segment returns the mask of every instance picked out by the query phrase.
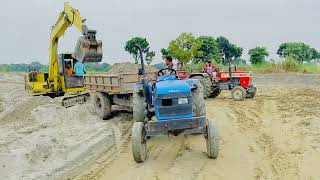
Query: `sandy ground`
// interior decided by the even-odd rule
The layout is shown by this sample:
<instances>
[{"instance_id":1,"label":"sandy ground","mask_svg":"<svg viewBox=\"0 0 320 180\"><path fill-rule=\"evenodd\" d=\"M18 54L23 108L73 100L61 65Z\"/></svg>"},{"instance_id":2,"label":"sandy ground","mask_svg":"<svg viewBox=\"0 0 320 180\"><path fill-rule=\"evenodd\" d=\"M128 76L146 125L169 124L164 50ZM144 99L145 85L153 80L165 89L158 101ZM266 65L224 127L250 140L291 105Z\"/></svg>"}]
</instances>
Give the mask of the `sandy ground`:
<instances>
[{"instance_id":1,"label":"sandy ground","mask_svg":"<svg viewBox=\"0 0 320 180\"><path fill-rule=\"evenodd\" d=\"M89 103L68 108L63 107L49 97L34 97L27 95L24 91L23 79L21 75L5 74L1 74L0 79L0 179L65 179L77 175L94 162L100 156L104 154L112 147L117 146L121 141L120 137L124 135L131 125L131 115L127 114L122 114L116 115L111 121L103 121L96 116L92 110L92 105Z\"/></svg>"},{"instance_id":2,"label":"sandy ground","mask_svg":"<svg viewBox=\"0 0 320 180\"><path fill-rule=\"evenodd\" d=\"M94 113L90 103L65 109L49 98L28 96L24 92L21 75L0 74L0 179L116 179L144 180L189 179L207 180L216 179L291 179L320 179L320 131L320 75L273 74L260 76L256 76L256 83L258 87L258 93L255 99L236 102L231 99L229 92L225 92L215 99L206 100L208 118L217 123L220 133L220 153L218 158L214 160L206 158L205 139L200 135L195 135L172 137L158 137L148 140L148 160L142 164L135 163L131 154L130 123L131 115L122 113L117 115L112 120L102 121Z\"/></svg>"},{"instance_id":3,"label":"sandy ground","mask_svg":"<svg viewBox=\"0 0 320 180\"><path fill-rule=\"evenodd\" d=\"M257 76L256 81L259 91L255 99L248 100L241 102L236 102L231 99L229 92L225 92L216 99L206 100L208 118L217 123L220 133L220 155L216 160L208 159L206 155L205 139L200 135L196 136L160 137L152 138L148 143L148 160L141 165L134 162L131 153L130 137L125 137L128 143L124 143L121 149L116 149L101 157L86 175L78 177L77 179L94 179L155 180L165 180L169 179L176 180L200 180L223 179L227 180L242 179L277 179L281 180L286 179L290 180L299 179L320 179L320 173L318 169L320 160L320 93L319 88L320 76L309 75L283 74Z\"/></svg>"}]
</instances>

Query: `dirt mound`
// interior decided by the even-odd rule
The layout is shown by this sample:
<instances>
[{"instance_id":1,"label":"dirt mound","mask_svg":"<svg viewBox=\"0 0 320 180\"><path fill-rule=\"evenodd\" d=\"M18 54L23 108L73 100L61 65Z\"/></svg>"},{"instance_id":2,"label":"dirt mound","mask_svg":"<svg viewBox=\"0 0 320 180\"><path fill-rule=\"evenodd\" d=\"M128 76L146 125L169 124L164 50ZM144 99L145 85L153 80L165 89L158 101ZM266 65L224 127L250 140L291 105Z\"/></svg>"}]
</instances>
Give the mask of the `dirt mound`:
<instances>
[{"instance_id":1,"label":"dirt mound","mask_svg":"<svg viewBox=\"0 0 320 180\"><path fill-rule=\"evenodd\" d=\"M112 65L110 69L107 73L108 74L118 74L122 72L129 73L138 73L138 69L140 68L140 64L136 64L127 62L125 63L116 63ZM157 72L157 69L151 66L145 66L146 73L147 72Z\"/></svg>"}]
</instances>

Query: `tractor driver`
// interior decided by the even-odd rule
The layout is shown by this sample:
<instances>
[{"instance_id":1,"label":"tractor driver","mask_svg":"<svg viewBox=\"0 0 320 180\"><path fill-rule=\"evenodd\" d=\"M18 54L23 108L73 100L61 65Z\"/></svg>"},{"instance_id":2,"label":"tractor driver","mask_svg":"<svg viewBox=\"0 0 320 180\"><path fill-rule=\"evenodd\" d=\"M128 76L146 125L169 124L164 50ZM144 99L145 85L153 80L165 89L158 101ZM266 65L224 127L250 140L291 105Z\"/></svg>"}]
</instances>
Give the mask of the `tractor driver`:
<instances>
[{"instance_id":1,"label":"tractor driver","mask_svg":"<svg viewBox=\"0 0 320 180\"><path fill-rule=\"evenodd\" d=\"M166 56L165 59L165 63L168 69L173 69L174 63L173 65L172 58L171 56Z\"/></svg>"}]
</instances>

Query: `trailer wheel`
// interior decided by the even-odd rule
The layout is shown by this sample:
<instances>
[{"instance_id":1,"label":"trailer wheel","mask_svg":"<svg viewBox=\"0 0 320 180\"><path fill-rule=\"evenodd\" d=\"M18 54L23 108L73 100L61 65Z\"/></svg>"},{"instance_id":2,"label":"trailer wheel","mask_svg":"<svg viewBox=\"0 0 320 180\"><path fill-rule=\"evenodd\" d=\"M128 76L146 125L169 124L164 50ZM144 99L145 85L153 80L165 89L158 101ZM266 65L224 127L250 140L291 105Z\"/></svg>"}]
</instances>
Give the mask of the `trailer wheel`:
<instances>
[{"instance_id":1,"label":"trailer wheel","mask_svg":"<svg viewBox=\"0 0 320 180\"><path fill-rule=\"evenodd\" d=\"M94 96L94 106L96 113L97 111L98 116L102 118L103 119L107 119L111 117L111 105L112 105L110 100L107 94L99 92Z\"/></svg>"},{"instance_id":2,"label":"trailer wheel","mask_svg":"<svg viewBox=\"0 0 320 180\"><path fill-rule=\"evenodd\" d=\"M136 122L144 122L146 118L146 100L144 96L140 94L135 92L134 94L133 92L133 121Z\"/></svg>"},{"instance_id":3,"label":"trailer wheel","mask_svg":"<svg viewBox=\"0 0 320 180\"><path fill-rule=\"evenodd\" d=\"M215 124L214 123L214 122L207 120L206 130L205 135L206 142L207 152L208 157L211 158L216 159L218 157L219 151L219 137L217 129Z\"/></svg>"},{"instance_id":4,"label":"trailer wheel","mask_svg":"<svg viewBox=\"0 0 320 180\"><path fill-rule=\"evenodd\" d=\"M134 160L138 163L141 163L145 161L146 160L147 152L147 145L145 137L145 133L144 124L141 122L136 122L133 124L132 131L132 152Z\"/></svg>"},{"instance_id":5,"label":"trailer wheel","mask_svg":"<svg viewBox=\"0 0 320 180\"><path fill-rule=\"evenodd\" d=\"M192 91L193 103L193 110L195 114L195 116L205 116L206 114L205 100L204 99L203 88L201 84L199 84L198 88Z\"/></svg>"},{"instance_id":6,"label":"trailer wheel","mask_svg":"<svg viewBox=\"0 0 320 180\"><path fill-rule=\"evenodd\" d=\"M244 100L244 99L246 96L246 91L243 87L239 86L235 86L237 87L234 87L231 91L232 98L236 101L240 101Z\"/></svg>"},{"instance_id":7,"label":"trailer wheel","mask_svg":"<svg viewBox=\"0 0 320 180\"><path fill-rule=\"evenodd\" d=\"M198 79L202 85L203 87L204 98L208 98L212 92L211 86L212 84L210 80L209 79L202 76L195 76L190 79Z\"/></svg>"}]
</instances>

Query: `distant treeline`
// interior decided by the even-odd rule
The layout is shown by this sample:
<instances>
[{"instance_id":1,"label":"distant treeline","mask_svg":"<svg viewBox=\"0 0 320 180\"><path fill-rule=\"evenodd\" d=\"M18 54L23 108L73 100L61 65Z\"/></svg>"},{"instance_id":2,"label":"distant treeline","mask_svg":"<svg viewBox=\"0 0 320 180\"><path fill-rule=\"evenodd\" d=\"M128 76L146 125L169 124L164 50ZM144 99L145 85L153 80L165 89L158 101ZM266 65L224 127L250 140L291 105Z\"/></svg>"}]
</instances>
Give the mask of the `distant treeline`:
<instances>
[{"instance_id":1,"label":"distant treeline","mask_svg":"<svg viewBox=\"0 0 320 180\"><path fill-rule=\"evenodd\" d=\"M44 65L39 62L31 62L33 63L25 64L27 63L13 64L0 64L0 72L28 72L30 68L33 69L37 70L35 71L47 72L48 70L48 65ZM108 70L110 66L108 63L86 63L85 66L88 72L89 71L104 72Z\"/></svg>"}]
</instances>

